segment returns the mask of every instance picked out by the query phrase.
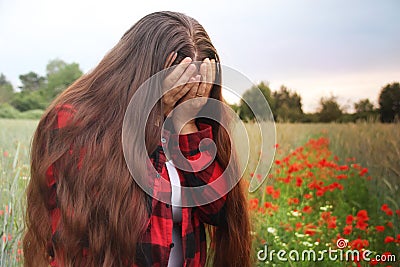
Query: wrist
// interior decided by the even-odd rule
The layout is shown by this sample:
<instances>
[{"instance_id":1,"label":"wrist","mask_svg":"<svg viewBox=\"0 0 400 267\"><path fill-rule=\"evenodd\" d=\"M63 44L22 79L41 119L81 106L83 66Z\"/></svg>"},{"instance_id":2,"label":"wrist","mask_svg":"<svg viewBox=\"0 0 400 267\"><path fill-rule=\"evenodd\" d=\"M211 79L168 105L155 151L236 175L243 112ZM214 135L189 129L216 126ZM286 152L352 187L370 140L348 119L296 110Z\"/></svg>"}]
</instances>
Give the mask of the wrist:
<instances>
[{"instance_id":1,"label":"wrist","mask_svg":"<svg viewBox=\"0 0 400 267\"><path fill-rule=\"evenodd\" d=\"M174 125L175 127L176 132L180 131L179 132L180 135L194 133L194 132L198 132L199 130L196 124L194 119L193 119L182 126L181 124L179 125Z\"/></svg>"}]
</instances>

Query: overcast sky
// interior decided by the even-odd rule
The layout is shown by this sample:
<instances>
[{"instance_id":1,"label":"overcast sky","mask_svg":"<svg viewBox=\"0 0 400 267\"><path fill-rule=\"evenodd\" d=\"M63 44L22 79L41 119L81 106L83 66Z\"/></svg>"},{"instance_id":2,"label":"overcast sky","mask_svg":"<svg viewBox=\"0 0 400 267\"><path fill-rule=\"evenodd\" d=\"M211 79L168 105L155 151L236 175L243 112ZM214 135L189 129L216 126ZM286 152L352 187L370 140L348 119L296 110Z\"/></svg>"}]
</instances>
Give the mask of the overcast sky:
<instances>
[{"instance_id":1,"label":"overcast sky","mask_svg":"<svg viewBox=\"0 0 400 267\"><path fill-rule=\"evenodd\" d=\"M45 76L45 67L49 60L59 58L69 63L77 62L85 73L93 68L105 54L138 19L151 12L163 10L179 11L195 18L205 27L218 51L223 63L245 74L255 83L268 80L272 89L277 90L283 84L301 94L304 111L314 111L321 96L337 96L342 105L352 106L353 102L363 98L368 98L376 104L380 89L386 84L395 81L400 81L400 1L392 0L374 1L370 0L352 1L335 0L327 1L284 0L270 1L220 1L216 0L188 1L132 1L70 0L66 1L50 0L0 0L0 70L16 87L19 83L18 75L34 71Z\"/></svg>"}]
</instances>

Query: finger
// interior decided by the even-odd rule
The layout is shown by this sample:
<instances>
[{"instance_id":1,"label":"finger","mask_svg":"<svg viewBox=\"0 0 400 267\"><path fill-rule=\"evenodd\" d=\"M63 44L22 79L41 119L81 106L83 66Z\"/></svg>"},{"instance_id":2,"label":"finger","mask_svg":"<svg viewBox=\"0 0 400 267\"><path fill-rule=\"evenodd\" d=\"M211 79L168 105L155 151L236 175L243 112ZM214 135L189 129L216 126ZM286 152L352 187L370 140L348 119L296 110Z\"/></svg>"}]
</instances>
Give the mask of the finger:
<instances>
[{"instance_id":1,"label":"finger","mask_svg":"<svg viewBox=\"0 0 400 267\"><path fill-rule=\"evenodd\" d=\"M194 85L190 91L189 91L185 97L186 97L191 100L190 104L191 104L193 108L197 109L202 106L203 100L202 102L203 97L198 97L197 95L199 91L199 88L201 84L201 75L196 75Z\"/></svg>"},{"instance_id":2,"label":"finger","mask_svg":"<svg viewBox=\"0 0 400 267\"><path fill-rule=\"evenodd\" d=\"M174 102L174 103L178 103L184 101L185 101L190 98L193 98L193 94L191 92L195 89L194 96L197 90L196 79L195 77L191 77L187 83L180 87L182 88L173 96ZM196 89L193 88L195 87Z\"/></svg>"},{"instance_id":3,"label":"finger","mask_svg":"<svg viewBox=\"0 0 400 267\"><path fill-rule=\"evenodd\" d=\"M184 101L195 98L197 93L200 82L201 77L199 76L201 75L196 75L196 76L191 78L190 81L190 90L180 99L183 101Z\"/></svg>"},{"instance_id":4,"label":"finger","mask_svg":"<svg viewBox=\"0 0 400 267\"><path fill-rule=\"evenodd\" d=\"M191 87L190 85L188 88L187 83L188 83L195 72L196 71L196 67L194 64L190 64L189 66L182 75L173 87L173 88L174 89L170 90L172 95L174 95L174 99L177 101L181 98L188 92Z\"/></svg>"},{"instance_id":5,"label":"finger","mask_svg":"<svg viewBox=\"0 0 400 267\"><path fill-rule=\"evenodd\" d=\"M185 72L190 66L190 64L192 61L193 60L189 57L187 57L181 61L176 67L165 79L164 84L167 89L170 89L173 85L177 83L179 79Z\"/></svg>"},{"instance_id":6,"label":"finger","mask_svg":"<svg viewBox=\"0 0 400 267\"><path fill-rule=\"evenodd\" d=\"M207 83L206 84L207 78L207 64L204 62L203 62L200 67L201 81L201 82L199 86L197 94L203 96L205 96Z\"/></svg>"},{"instance_id":7,"label":"finger","mask_svg":"<svg viewBox=\"0 0 400 267\"><path fill-rule=\"evenodd\" d=\"M207 73L206 75L207 83L211 84L212 82L212 66L211 62L209 58L207 58L206 57L205 62L207 65Z\"/></svg>"},{"instance_id":8,"label":"finger","mask_svg":"<svg viewBox=\"0 0 400 267\"><path fill-rule=\"evenodd\" d=\"M212 65L211 61L207 58L205 62L206 62L207 66L207 75L206 77L207 81L205 95L208 97L211 91L211 89L213 86L213 74Z\"/></svg>"},{"instance_id":9,"label":"finger","mask_svg":"<svg viewBox=\"0 0 400 267\"><path fill-rule=\"evenodd\" d=\"M165 63L164 68L165 70L165 68L169 68L175 60L177 56L177 52L172 52L168 57Z\"/></svg>"},{"instance_id":10,"label":"finger","mask_svg":"<svg viewBox=\"0 0 400 267\"><path fill-rule=\"evenodd\" d=\"M212 72L212 80L213 84L215 82L216 74L216 63L215 59L213 59L211 60Z\"/></svg>"}]
</instances>

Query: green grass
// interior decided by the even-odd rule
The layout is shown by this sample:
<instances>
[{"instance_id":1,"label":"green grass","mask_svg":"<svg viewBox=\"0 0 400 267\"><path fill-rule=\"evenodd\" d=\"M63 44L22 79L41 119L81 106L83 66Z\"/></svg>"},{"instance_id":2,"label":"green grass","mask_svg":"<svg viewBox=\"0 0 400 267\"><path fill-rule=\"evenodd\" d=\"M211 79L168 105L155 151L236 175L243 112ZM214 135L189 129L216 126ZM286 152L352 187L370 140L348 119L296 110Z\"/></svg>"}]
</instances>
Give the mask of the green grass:
<instances>
[{"instance_id":1,"label":"green grass","mask_svg":"<svg viewBox=\"0 0 400 267\"><path fill-rule=\"evenodd\" d=\"M277 142L283 156L302 144L312 137L324 135L330 139L330 150L342 159L356 157L356 162L369 169L369 175L374 179L370 191L384 202L390 203L394 208L399 209L400 181L400 140L398 136L400 132L400 124L377 124L277 124ZM1 238L0 243L0 266L21 266L21 247L20 243L23 224L24 191L29 180L29 149L32 136L38 121L26 120L14 120L0 119L0 234ZM259 137L253 135L253 125L249 124L246 126L250 134L250 166L255 164L257 159L256 154L260 151L259 144ZM256 193L264 189L267 182ZM272 143L265 147L271 147Z\"/></svg>"},{"instance_id":2,"label":"green grass","mask_svg":"<svg viewBox=\"0 0 400 267\"><path fill-rule=\"evenodd\" d=\"M0 122L0 216L0 234L1 238L0 243L0 266L20 266L22 258L21 239L23 228L24 191L29 180L29 151L31 138L38 121L24 120L14 120L2 119Z\"/></svg>"}]
</instances>

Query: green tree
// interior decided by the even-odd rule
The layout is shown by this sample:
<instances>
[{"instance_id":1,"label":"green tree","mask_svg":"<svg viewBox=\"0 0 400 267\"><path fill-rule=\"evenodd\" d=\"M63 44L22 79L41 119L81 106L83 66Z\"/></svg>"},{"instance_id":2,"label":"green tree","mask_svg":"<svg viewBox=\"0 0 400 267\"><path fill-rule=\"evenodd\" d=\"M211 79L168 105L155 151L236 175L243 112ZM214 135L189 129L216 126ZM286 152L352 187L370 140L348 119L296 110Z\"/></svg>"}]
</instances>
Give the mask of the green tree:
<instances>
[{"instance_id":1,"label":"green tree","mask_svg":"<svg viewBox=\"0 0 400 267\"><path fill-rule=\"evenodd\" d=\"M22 90L21 91L13 95L10 103L13 107L22 112L29 110L38 109L44 109L48 103L44 99L44 95L43 91L46 87L46 78L41 76L36 73L31 71L29 73L19 76L22 86L18 87Z\"/></svg>"},{"instance_id":2,"label":"green tree","mask_svg":"<svg viewBox=\"0 0 400 267\"><path fill-rule=\"evenodd\" d=\"M258 85L254 86L249 89L244 93L240 102L239 109L239 116L242 120L247 121L254 120L256 115L262 120L270 119L270 113L266 104L266 101L271 108L272 106L272 100L271 91L267 83L262 82Z\"/></svg>"},{"instance_id":3,"label":"green tree","mask_svg":"<svg viewBox=\"0 0 400 267\"><path fill-rule=\"evenodd\" d=\"M396 119L400 121L400 84L397 82L393 82L395 83L388 84L384 87L382 89L379 96L379 100L380 118L382 122L394 122Z\"/></svg>"},{"instance_id":4,"label":"green tree","mask_svg":"<svg viewBox=\"0 0 400 267\"><path fill-rule=\"evenodd\" d=\"M238 104L234 103L233 104L229 104L230 108L232 108L233 111L237 114L239 114L240 108L240 106Z\"/></svg>"},{"instance_id":5,"label":"green tree","mask_svg":"<svg viewBox=\"0 0 400 267\"><path fill-rule=\"evenodd\" d=\"M342 122L347 122L366 121L377 121L379 115L377 111L374 107L373 103L371 103L369 99L363 99L353 104L355 105L354 106L355 112L354 114L345 114L342 119Z\"/></svg>"},{"instance_id":6,"label":"green tree","mask_svg":"<svg viewBox=\"0 0 400 267\"><path fill-rule=\"evenodd\" d=\"M369 99L363 99L358 102L354 104L354 108L356 111L356 113L361 113L370 112L374 110L374 106L370 101Z\"/></svg>"},{"instance_id":7,"label":"green tree","mask_svg":"<svg viewBox=\"0 0 400 267\"><path fill-rule=\"evenodd\" d=\"M31 71L31 72L28 73L23 75L20 75L19 78L22 84L22 86L18 87L22 90L20 91L36 91L40 89L45 85L46 79L46 78L41 76L36 73Z\"/></svg>"},{"instance_id":8,"label":"green tree","mask_svg":"<svg viewBox=\"0 0 400 267\"><path fill-rule=\"evenodd\" d=\"M37 91L30 92L26 91L22 91L14 94L11 101L10 101L12 106L22 112L30 110L43 109L45 109L48 104L44 97L42 89Z\"/></svg>"},{"instance_id":9,"label":"green tree","mask_svg":"<svg viewBox=\"0 0 400 267\"><path fill-rule=\"evenodd\" d=\"M293 122L300 121L304 115L302 108L301 96L295 92L293 92L286 87L282 85L279 91L273 92L274 105L273 109L275 118L276 121L287 122Z\"/></svg>"},{"instance_id":10,"label":"green tree","mask_svg":"<svg viewBox=\"0 0 400 267\"><path fill-rule=\"evenodd\" d=\"M11 99L14 93L12 84L8 81L3 73L1 73L0 76L0 104L9 102Z\"/></svg>"},{"instance_id":11,"label":"green tree","mask_svg":"<svg viewBox=\"0 0 400 267\"><path fill-rule=\"evenodd\" d=\"M63 61L59 59L54 59L49 62L46 67L47 77L47 81L48 81L45 95L46 95L48 100L50 101L69 86L83 74L79 67L79 64L75 63L68 64Z\"/></svg>"},{"instance_id":12,"label":"green tree","mask_svg":"<svg viewBox=\"0 0 400 267\"><path fill-rule=\"evenodd\" d=\"M320 101L320 106L318 114L318 120L321 122L327 122L338 121L342 115L343 113L338 103L337 102L337 98L333 96L332 96L328 98L321 98Z\"/></svg>"}]
</instances>

